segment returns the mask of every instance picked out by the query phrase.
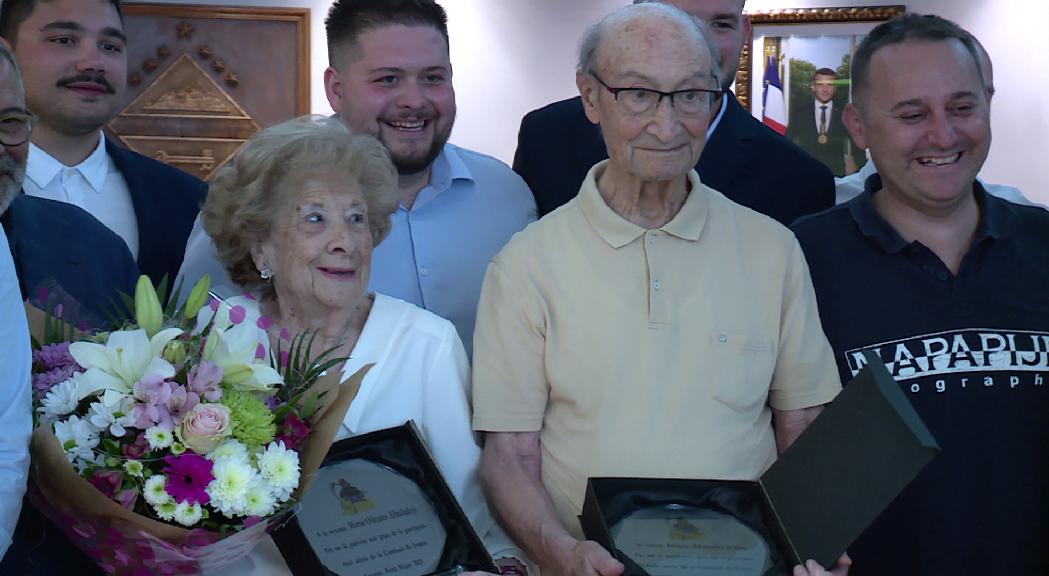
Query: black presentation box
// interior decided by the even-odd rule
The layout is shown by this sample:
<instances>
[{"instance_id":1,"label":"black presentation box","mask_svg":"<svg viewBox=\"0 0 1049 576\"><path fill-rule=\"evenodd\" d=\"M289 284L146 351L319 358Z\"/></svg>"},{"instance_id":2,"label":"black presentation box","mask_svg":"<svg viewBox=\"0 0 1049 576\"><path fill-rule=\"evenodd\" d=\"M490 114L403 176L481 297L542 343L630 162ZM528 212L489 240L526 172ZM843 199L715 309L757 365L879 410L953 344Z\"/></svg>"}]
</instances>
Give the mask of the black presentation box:
<instances>
[{"instance_id":1,"label":"black presentation box","mask_svg":"<svg viewBox=\"0 0 1049 576\"><path fill-rule=\"evenodd\" d=\"M768 544L772 568L753 576L790 575L792 566L810 558L830 568L846 549L939 452L939 446L882 362L872 352L866 352L867 365L798 439L757 481L639 478L589 478L581 521L585 536L600 543L628 567L624 576L651 576L616 547L609 529L632 512L655 506L684 506L713 511L730 517L757 533Z\"/></svg>"}]
</instances>

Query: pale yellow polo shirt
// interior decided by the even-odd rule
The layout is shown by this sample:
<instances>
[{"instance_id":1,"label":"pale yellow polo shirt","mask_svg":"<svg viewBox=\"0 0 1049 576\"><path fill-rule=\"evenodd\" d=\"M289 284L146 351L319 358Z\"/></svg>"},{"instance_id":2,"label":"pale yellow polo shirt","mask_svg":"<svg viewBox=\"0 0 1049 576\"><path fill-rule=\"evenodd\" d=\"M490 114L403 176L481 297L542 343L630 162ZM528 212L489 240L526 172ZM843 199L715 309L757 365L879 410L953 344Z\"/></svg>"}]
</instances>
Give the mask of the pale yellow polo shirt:
<instances>
[{"instance_id":1,"label":"pale yellow polo shirt","mask_svg":"<svg viewBox=\"0 0 1049 576\"><path fill-rule=\"evenodd\" d=\"M647 230L625 220L609 208L597 190L595 178L605 166L601 162L590 171L576 198L516 235L488 267L481 295L474 342L473 402L475 431L540 432L542 479L566 528L580 537L577 516L581 510L588 476L756 479L776 458L770 407L791 410L826 404L841 390L831 349L822 330L807 266L794 235L774 220L737 204L700 182L696 172L689 172L691 191L678 214L660 229Z\"/></svg>"}]
</instances>

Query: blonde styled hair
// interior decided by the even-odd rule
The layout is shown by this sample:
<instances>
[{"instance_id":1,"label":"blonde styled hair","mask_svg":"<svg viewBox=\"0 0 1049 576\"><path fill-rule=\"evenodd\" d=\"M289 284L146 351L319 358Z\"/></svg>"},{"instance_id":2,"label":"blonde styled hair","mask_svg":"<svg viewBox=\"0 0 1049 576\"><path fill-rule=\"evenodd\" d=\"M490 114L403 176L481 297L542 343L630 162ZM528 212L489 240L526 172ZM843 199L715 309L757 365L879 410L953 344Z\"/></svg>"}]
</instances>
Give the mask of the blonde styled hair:
<instances>
[{"instance_id":1,"label":"blonde styled hair","mask_svg":"<svg viewBox=\"0 0 1049 576\"><path fill-rule=\"evenodd\" d=\"M234 282L246 289L268 292L272 288L260 278L251 254L253 245L266 239L278 214L295 200L299 191L297 183L310 174L335 170L343 171L359 183L368 208L368 223L376 246L388 233L391 226L390 216L398 206L397 173L384 146L373 137L353 133L338 119L308 114L259 131L215 176L202 210L203 226L215 243L218 255Z\"/></svg>"}]
</instances>

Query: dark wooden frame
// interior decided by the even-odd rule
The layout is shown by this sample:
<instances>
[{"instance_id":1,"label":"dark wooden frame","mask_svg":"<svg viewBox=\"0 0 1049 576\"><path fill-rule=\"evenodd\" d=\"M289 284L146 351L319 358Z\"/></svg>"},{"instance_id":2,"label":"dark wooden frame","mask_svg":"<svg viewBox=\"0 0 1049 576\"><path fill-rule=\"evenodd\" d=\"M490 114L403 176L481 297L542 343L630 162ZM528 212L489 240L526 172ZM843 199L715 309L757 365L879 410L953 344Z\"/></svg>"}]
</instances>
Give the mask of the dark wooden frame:
<instances>
[{"instance_id":1,"label":"dark wooden frame","mask_svg":"<svg viewBox=\"0 0 1049 576\"><path fill-rule=\"evenodd\" d=\"M743 14L750 19L752 26L803 24L830 24L876 22L885 21L905 12L905 5L887 5L883 6L801 8L791 8L762 11L748 11ZM753 33L745 39L740 58L740 65L736 77L736 96L745 109L750 110L751 72L755 67L752 53Z\"/></svg>"},{"instance_id":2,"label":"dark wooden frame","mask_svg":"<svg viewBox=\"0 0 1049 576\"><path fill-rule=\"evenodd\" d=\"M310 10L306 8L281 8L217 6L178 4L122 3L122 10L125 15L156 16L213 19L282 21L296 22L298 35L297 59L300 73L297 85L297 94L298 108L295 115L309 114L311 110L310 93Z\"/></svg>"}]
</instances>

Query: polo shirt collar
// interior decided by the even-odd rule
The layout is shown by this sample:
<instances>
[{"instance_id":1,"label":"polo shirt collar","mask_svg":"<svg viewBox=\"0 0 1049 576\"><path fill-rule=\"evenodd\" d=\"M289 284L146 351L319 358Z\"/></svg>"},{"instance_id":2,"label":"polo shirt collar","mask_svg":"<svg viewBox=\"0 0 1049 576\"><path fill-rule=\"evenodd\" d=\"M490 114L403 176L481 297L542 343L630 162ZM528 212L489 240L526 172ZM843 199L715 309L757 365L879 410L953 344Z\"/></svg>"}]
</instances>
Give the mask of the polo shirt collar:
<instances>
[{"instance_id":1,"label":"polo shirt collar","mask_svg":"<svg viewBox=\"0 0 1049 576\"><path fill-rule=\"evenodd\" d=\"M609 207L599 192L596 184L597 176L603 172L608 162L604 160L591 168L581 187L579 195L580 208L590 224L606 243L617 249L629 244L644 234L647 230L623 218ZM690 186L690 192L676 215L658 230L685 240L695 241L699 238L708 213L707 196L699 190L702 185L698 175L693 169L687 175Z\"/></svg>"},{"instance_id":2,"label":"polo shirt collar","mask_svg":"<svg viewBox=\"0 0 1049 576\"><path fill-rule=\"evenodd\" d=\"M55 177L67 167L61 162L31 142L29 149L29 159L27 163L26 176L32 180L39 188L46 188ZM95 149L86 159L76 166L71 167L79 172L95 192L101 192L108 172L109 164L109 159L105 149L105 139L100 132L98 144Z\"/></svg>"},{"instance_id":3,"label":"polo shirt collar","mask_svg":"<svg viewBox=\"0 0 1049 576\"><path fill-rule=\"evenodd\" d=\"M882 189L882 182L879 174L875 173L866 179L864 192L848 205L850 212L863 234L876 242L887 252L898 253L910 244L877 212L873 202L873 195ZM1009 236L1009 213L1011 209L1008 203L987 193L982 184L977 179L973 186L974 196L980 210L980 220L974 237L976 242L986 237L1003 238Z\"/></svg>"}]
</instances>

